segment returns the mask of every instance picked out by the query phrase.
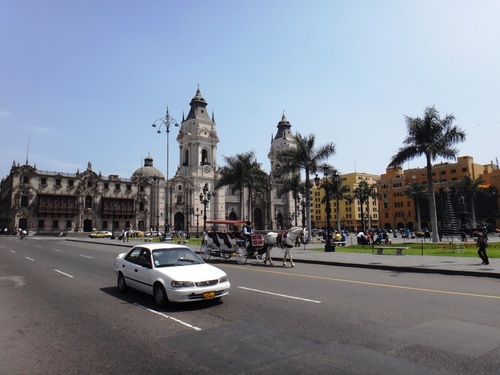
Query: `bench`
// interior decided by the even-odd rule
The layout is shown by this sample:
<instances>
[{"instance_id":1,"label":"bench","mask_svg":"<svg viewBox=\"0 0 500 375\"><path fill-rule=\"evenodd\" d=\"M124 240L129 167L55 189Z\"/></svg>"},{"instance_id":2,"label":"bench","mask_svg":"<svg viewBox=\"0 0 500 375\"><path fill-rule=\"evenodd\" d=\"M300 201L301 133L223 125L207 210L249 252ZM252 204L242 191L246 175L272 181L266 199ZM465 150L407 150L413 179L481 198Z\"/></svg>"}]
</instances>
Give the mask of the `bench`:
<instances>
[{"instance_id":1,"label":"bench","mask_svg":"<svg viewBox=\"0 0 500 375\"><path fill-rule=\"evenodd\" d=\"M374 249L378 255L382 255L384 250L394 250L396 251L396 255L401 255L403 254L403 250L405 250L409 249L409 247L391 246L389 247L374 247Z\"/></svg>"},{"instance_id":2,"label":"bench","mask_svg":"<svg viewBox=\"0 0 500 375\"><path fill-rule=\"evenodd\" d=\"M336 245L334 246L345 246L347 245L347 241L335 241L331 242Z\"/></svg>"}]
</instances>

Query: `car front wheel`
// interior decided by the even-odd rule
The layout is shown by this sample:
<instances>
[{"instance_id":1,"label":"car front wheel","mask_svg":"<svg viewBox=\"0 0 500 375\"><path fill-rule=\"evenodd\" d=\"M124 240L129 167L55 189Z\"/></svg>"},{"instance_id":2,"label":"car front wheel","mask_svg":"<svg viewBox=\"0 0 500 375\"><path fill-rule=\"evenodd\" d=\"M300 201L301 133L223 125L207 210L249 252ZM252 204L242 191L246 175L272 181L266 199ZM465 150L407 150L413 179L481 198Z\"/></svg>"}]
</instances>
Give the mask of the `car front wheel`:
<instances>
[{"instance_id":1,"label":"car front wheel","mask_svg":"<svg viewBox=\"0 0 500 375\"><path fill-rule=\"evenodd\" d=\"M127 291L127 287L125 279L122 273L120 272L118 276L118 278L117 282L118 288L121 292L125 292Z\"/></svg>"},{"instance_id":2,"label":"car front wheel","mask_svg":"<svg viewBox=\"0 0 500 375\"><path fill-rule=\"evenodd\" d=\"M156 304L159 306L165 306L168 302L168 298L165 289L162 284L156 284L153 291Z\"/></svg>"}]
</instances>

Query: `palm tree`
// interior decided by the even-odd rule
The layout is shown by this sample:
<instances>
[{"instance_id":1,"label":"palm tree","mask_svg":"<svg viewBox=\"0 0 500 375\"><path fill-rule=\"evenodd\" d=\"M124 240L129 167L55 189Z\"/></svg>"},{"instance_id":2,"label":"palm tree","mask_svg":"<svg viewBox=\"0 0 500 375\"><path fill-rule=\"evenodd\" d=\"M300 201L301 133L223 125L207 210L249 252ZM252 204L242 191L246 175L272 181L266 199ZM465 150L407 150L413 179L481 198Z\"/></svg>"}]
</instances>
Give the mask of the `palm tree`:
<instances>
[{"instance_id":1,"label":"palm tree","mask_svg":"<svg viewBox=\"0 0 500 375\"><path fill-rule=\"evenodd\" d=\"M244 189L247 188L249 193L247 210L248 219L252 221L252 210L251 205L253 192L257 191L265 193L269 190L269 176L261 168L261 164L257 162L254 151L250 151L243 153L228 157L223 157L227 165L218 170L220 176L215 188L218 189L224 186L228 186L240 192L241 218L244 219L244 203L242 199Z\"/></svg>"},{"instance_id":2,"label":"palm tree","mask_svg":"<svg viewBox=\"0 0 500 375\"><path fill-rule=\"evenodd\" d=\"M283 174L294 173L302 169L305 175L306 209L306 228L309 234L311 233L311 219L310 215L311 205L311 183L310 176L316 173L318 169L318 163L324 160L336 153L335 145L331 142L317 148L315 148L315 136L311 134L307 136L303 136L298 132L294 137L295 147L278 151L276 154L276 160L280 165L280 169Z\"/></svg>"},{"instance_id":3,"label":"palm tree","mask_svg":"<svg viewBox=\"0 0 500 375\"><path fill-rule=\"evenodd\" d=\"M350 187L346 185L343 185L340 176L337 178L333 178L333 181L328 185L330 189L329 194L331 198L336 200L336 211L337 225L337 229L340 233L341 228L340 221L340 212L339 201L348 199L350 191Z\"/></svg>"},{"instance_id":4,"label":"palm tree","mask_svg":"<svg viewBox=\"0 0 500 375\"><path fill-rule=\"evenodd\" d=\"M403 143L407 146L399 148L397 152L393 157L388 167L398 167L402 165L406 162L420 156L424 155L426 159L426 164L427 180L429 196L429 208L432 231L432 242L440 242L439 238L436 205L432 173L433 167L432 163L439 157L447 159L455 159L459 150L452 145L465 140L466 136L465 132L457 126L452 125L455 118L453 115L447 115L441 120L439 113L434 107L426 107L423 118L417 117L413 118L405 116L408 135Z\"/></svg>"},{"instance_id":5,"label":"palm tree","mask_svg":"<svg viewBox=\"0 0 500 375\"><path fill-rule=\"evenodd\" d=\"M282 184L280 188L277 192L278 196L291 192L294 200L294 207L295 209L294 214L295 226L297 226L298 204L299 198L300 196L300 192L304 190L304 185L301 180L300 174L294 173L288 178L284 178L281 182Z\"/></svg>"},{"instance_id":6,"label":"palm tree","mask_svg":"<svg viewBox=\"0 0 500 375\"><path fill-rule=\"evenodd\" d=\"M361 229L364 233L365 229L364 212L364 206L365 202L367 202L372 193L371 190L370 185L366 182L368 181L362 180L354 190L353 193L352 197L352 201L357 200L359 201L361 209L360 211L361 213L362 228Z\"/></svg>"},{"instance_id":7,"label":"palm tree","mask_svg":"<svg viewBox=\"0 0 500 375\"><path fill-rule=\"evenodd\" d=\"M367 201L366 199L367 205L367 209L368 229L372 229L371 217L370 212L370 198L375 200L379 198L379 195L377 189L377 184L375 183L373 184L368 184L366 194L367 192Z\"/></svg>"},{"instance_id":8,"label":"palm tree","mask_svg":"<svg viewBox=\"0 0 500 375\"><path fill-rule=\"evenodd\" d=\"M416 229L421 230L421 220L420 209L419 205L420 201L427 197L427 193L425 189L425 184L415 181L407 185L406 186L404 192L405 195L413 199L416 211L417 225Z\"/></svg>"},{"instance_id":9,"label":"palm tree","mask_svg":"<svg viewBox=\"0 0 500 375\"><path fill-rule=\"evenodd\" d=\"M467 173L461 180L458 184L458 186L463 193L465 194L469 201L471 208L471 229L475 229L477 226L476 220L475 205L475 197L479 194L485 193L484 187L483 189L482 186L486 181L481 177L474 179Z\"/></svg>"}]
</instances>

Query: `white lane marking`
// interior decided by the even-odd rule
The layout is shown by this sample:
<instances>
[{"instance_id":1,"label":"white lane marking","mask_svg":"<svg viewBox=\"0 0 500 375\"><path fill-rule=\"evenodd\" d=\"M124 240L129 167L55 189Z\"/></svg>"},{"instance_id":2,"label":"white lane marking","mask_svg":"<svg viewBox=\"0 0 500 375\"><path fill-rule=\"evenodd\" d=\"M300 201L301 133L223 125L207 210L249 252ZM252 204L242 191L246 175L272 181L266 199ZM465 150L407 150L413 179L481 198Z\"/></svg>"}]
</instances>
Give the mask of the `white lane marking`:
<instances>
[{"instance_id":1,"label":"white lane marking","mask_svg":"<svg viewBox=\"0 0 500 375\"><path fill-rule=\"evenodd\" d=\"M9 250L11 251L10 252L15 253L17 252L13 250Z\"/></svg>"},{"instance_id":2,"label":"white lane marking","mask_svg":"<svg viewBox=\"0 0 500 375\"><path fill-rule=\"evenodd\" d=\"M52 249L52 250L57 252L61 252L63 250L57 249Z\"/></svg>"},{"instance_id":3,"label":"white lane marking","mask_svg":"<svg viewBox=\"0 0 500 375\"><path fill-rule=\"evenodd\" d=\"M29 257L24 257L27 259L34 262L35 260Z\"/></svg>"},{"instance_id":4,"label":"white lane marking","mask_svg":"<svg viewBox=\"0 0 500 375\"><path fill-rule=\"evenodd\" d=\"M93 257L91 256L84 255L80 255L81 257L90 258L88 259L93 259Z\"/></svg>"},{"instance_id":5,"label":"white lane marking","mask_svg":"<svg viewBox=\"0 0 500 375\"><path fill-rule=\"evenodd\" d=\"M36 245L36 247L41 248L43 246L39 245Z\"/></svg>"},{"instance_id":6,"label":"white lane marking","mask_svg":"<svg viewBox=\"0 0 500 375\"><path fill-rule=\"evenodd\" d=\"M238 288L250 291L277 296L286 298L299 300L307 302L317 303L321 303L321 301L314 300L293 296L275 293L256 289L239 286L238 287Z\"/></svg>"},{"instance_id":7,"label":"white lane marking","mask_svg":"<svg viewBox=\"0 0 500 375\"><path fill-rule=\"evenodd\" d=\"M57 272L68 277L73 278L75 277L71 275L56 269L55 268L55 272Z\"/></svg>"},{"instance_id":8,"label":"white lane marking","mask_svg":"<svg viewBox=\"0 0 500 375\"><path fill-rule=\"evenodd\" d=\"M199 331L203 330L201 328L197 327L173 317L160 312L146 307L136 303L134 303L134 305L139 307L156 314L168 319L172 320L187 327L195 330Z\"/></svg>"}]
</instances>

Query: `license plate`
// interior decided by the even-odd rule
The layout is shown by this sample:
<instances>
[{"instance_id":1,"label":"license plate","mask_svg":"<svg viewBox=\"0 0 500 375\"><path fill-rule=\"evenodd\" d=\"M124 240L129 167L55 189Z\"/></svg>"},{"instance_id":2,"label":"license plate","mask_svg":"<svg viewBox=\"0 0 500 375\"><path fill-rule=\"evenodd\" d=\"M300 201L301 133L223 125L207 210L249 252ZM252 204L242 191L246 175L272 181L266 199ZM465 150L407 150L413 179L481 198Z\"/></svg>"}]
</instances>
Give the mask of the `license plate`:
<instances>
[{"instance_id":1,"label":"license plate","mask_svg":"<svg viewBox=\"0 0 500 375\"><path fill-rule=\"evenodd\" d=\"M215 292L205 292L207 293L203 293L203 298L204 300L213 299L215 298Z\"/></svg>"}]
</instances>

